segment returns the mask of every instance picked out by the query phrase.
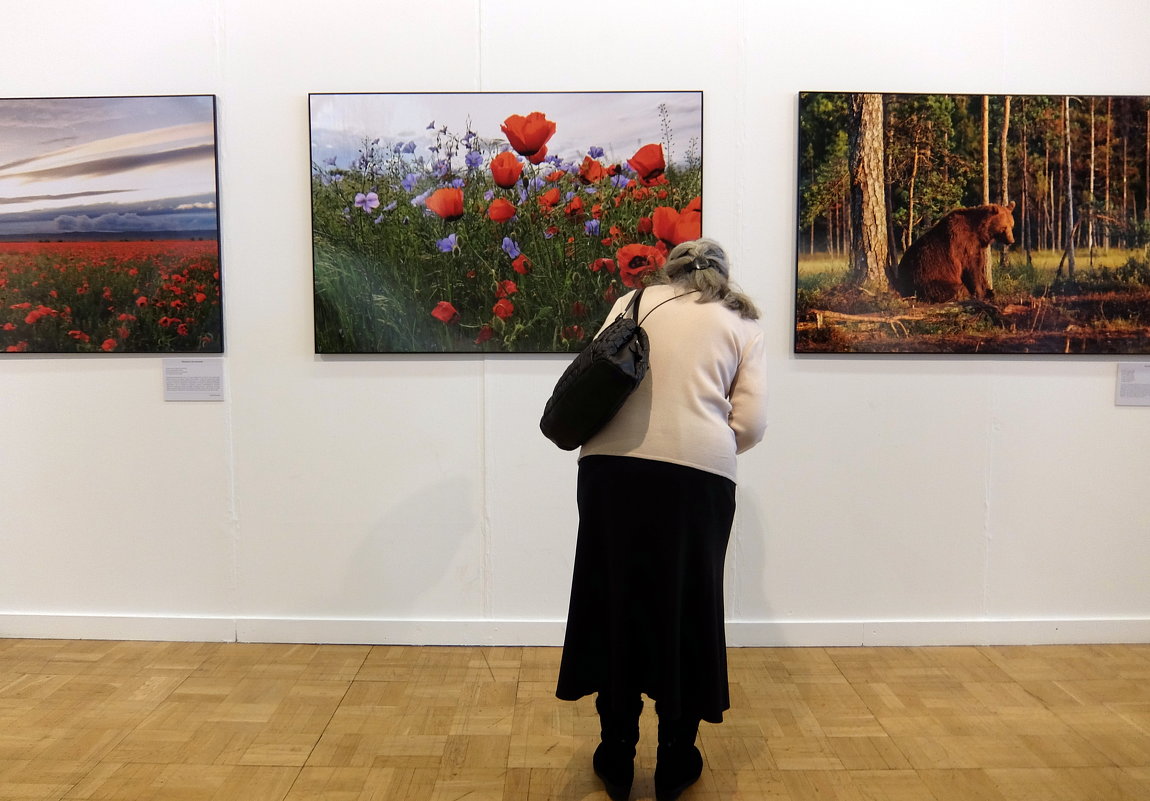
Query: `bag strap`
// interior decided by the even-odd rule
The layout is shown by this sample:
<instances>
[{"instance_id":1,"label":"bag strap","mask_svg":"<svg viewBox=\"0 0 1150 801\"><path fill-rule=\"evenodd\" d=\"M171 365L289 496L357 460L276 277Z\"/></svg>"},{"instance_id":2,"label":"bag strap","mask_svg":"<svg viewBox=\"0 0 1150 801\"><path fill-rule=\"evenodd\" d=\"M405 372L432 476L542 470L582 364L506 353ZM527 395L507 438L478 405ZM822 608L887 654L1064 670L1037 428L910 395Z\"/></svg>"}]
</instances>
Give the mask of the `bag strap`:
<instances>
[{"instance_id":1,"label":"bag strap","mask_svg":"<svg viewBox=\"0 0 1150 801\"><path fill-rule=\"evenodd\" d=\"M647 312L639 322L640 328L646 319L654 310L667 303L690 294L693 294L699 292L699 290L691 290L680 295L675 295L659 303ZM638 307L636 303L636 318L638 311ZM637 294L641 294L643 290L639 290Z\"/></svg>"},{"instance_id":2,"label":"bag strap","mask_svg":"<svg viewBox=\"0 0 1150 801\"><path fill-rule=\"evenodd\" d=\"M631 312L633 318L638 322L639 305L645 288L640 288L633 296L624 310L620 313L616 319L621 319Z\"/></svg>"}]
</instances>

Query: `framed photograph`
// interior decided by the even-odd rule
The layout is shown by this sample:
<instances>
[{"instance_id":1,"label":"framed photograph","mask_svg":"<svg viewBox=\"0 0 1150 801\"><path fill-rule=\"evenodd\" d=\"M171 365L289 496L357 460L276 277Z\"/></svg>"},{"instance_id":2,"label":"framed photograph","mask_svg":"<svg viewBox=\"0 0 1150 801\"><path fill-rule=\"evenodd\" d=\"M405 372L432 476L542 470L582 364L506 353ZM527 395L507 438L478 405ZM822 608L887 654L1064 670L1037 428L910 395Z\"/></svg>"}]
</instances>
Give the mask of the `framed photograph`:
<instances>
[{"instance_id":1,"label":"framed photograph","mask_svg":"<svg viewBox=\"0 0 1150 801\"><path fill-rule=\"evenodd\" d=\"M220 353L223 349L220 271L215 96L179 96L0 99L0 349L0 353Z\"/></svg>"},{"instance_id":2,"label":"framed photograph","mask_svg":"<svg viewBox=\"0 0 1150 801\"><path fill-rule=\"evenodd\" d=\"M1150 97L1119 96L901 94L806 92L799 94L798 208L795 349L799 353L1150 354Z\"/></svg>"},{"instance_id":3,"label":"framed photograph","mask_svg":"<svg viewBox=\"0 0 1150 801\"><path fill-rule=\"evenodd\" d=\"M561 352L578 350L593 336L614 300L663 263L669 247L702 234L702 93L698 91L650 92L311 94L310 99L315 348L317 353L416 353Z\"/></svg>"}]
</instances>

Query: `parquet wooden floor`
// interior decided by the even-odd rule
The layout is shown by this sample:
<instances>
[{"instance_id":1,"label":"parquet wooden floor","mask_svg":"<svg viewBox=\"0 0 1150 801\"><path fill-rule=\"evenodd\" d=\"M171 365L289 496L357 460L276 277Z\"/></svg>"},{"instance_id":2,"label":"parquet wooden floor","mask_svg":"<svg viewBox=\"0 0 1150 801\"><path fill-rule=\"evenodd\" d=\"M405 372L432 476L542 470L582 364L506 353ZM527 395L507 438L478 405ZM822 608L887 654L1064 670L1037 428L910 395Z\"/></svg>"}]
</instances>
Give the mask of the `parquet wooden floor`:
<instances>
[{"instance_id":1,"label":"parquet wooden floor","mask_svg":"<svg viewBox=\"0 0 1150 801\"><path fill-rule=\"evenodd\" d=\"M572 704L553 699L558 648L336 646L0 640L0 801L282 801L539 801L607 798L589 766L599 727L591 698ZM682 799L749 799L768 801L1145 801L1150 798L1150 645L1023 647L731 649L732 708L722 726L703 725L699 742L707 763L702 779ZM643 714L634 800L653 798L655 716L649 703Z\"/></svg>"}]
</instances>

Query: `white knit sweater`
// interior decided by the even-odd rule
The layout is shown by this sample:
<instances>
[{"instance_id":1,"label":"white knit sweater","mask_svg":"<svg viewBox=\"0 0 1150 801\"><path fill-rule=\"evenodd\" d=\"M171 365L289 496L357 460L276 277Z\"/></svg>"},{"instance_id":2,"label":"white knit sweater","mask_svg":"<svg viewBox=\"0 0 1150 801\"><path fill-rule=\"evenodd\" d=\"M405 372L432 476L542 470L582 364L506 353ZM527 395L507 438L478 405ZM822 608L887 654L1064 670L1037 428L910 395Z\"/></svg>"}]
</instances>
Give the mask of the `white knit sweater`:
<instances>
[{"instance_id":1,"label":"white knit sweater","mask_svg":"<svg viewBox=\"0 0 1150 801\"><path fill-rule=\"evenodd\" d=\"M591 455L629 456L681 464L736 480L736 456L761 441L766 429L765 355L762 330L756 321L744 319L718 302L699 303L697 294L687 294L655 309L656 304L683 292L683 288L657 284L644 291L639 318L654 310L641 325L650 339L650 366L647 376L608 425L582 447L580 457ZM634 292L618 299L603 325L609 324L623 311Z\"/></svg>"}]
</instances>

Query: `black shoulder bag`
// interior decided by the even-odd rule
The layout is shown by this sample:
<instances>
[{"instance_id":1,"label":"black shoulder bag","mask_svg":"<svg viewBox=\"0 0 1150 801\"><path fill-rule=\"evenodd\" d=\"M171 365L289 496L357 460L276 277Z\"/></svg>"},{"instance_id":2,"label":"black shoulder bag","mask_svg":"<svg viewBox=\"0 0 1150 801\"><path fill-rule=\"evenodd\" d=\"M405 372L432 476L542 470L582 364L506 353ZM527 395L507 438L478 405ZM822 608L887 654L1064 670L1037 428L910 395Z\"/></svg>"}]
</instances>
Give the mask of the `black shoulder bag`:
<instances>
[{"instance_id":1,"label":"black shoulder bag","mask_svg":"<svg viewBox=\"0 0 1150 801\"><path fill-rule=\"evenodd\" d=\"M540 423L541 432L563 450L572 450L584 444L610 421L633 391L638 387L647 373L649 342L638 316L643 289L639 289L623 312L594 338L576 357L560 377L546 405ZM669 302L674 296L657 305Z\"/></svg>"}]
</instances>

